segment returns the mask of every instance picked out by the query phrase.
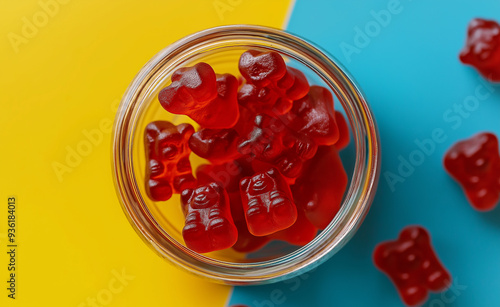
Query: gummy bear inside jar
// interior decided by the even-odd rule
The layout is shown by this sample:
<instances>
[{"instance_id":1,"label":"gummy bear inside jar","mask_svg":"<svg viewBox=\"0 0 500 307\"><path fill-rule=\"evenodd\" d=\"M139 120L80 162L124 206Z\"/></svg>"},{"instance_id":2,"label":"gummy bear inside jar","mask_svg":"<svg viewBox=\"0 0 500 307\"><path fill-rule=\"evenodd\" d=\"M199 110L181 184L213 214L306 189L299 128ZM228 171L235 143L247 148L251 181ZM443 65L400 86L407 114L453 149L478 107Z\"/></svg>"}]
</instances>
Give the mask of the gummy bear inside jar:
<instances>
[{"instance_id":1,"label":"gummy bear inside jar","mask_svg":"<svg viewBox=\"0 0 500 307\"><path fill-rule=\"evenodd\" d=\"M144 182L145 177L144 168L147 160L144 153L143 134L144 128L151 122L160 120L169 121L176 125L187 123L193 126L197 132L200 128L199 124L189 117L184 115L174 114L166 112L161 106L156 95L150 95L147 105L142 114L135 133L133 150L135 157L133 161L135 173L138 182ZM146 195L143 185L138 184L148 211L164 232L180 243L184 245L182 230L184 226L184 217L180 203L180 194L173 194L168 201L153 202ZM287 254L296 250L301 247L293 245L281 240L274 240L255 252L246 254L237 252L231 248L208 253L204 255L215 259L232 262L242 262L260 260L270 260ZM178 67L188 67L200 62L208 63L218 75L227 73L237 77L241 76L238 67L238 61L242 53L252 48L248 47L239 49L229 48L225 50L214 50L211 54L205 55L190 62L184 62ZM306 66L290 58L283 57L287 65L302 72L311 85L322 86L328 88L328 86ZM353 172L355 160L355 149L351 142L350 146L339 151L341 160L348 178L347 185ZM192 153L189 158L194 175L198 167L210 162ZM158 87L158 91L170 84L170 76L175 69L171 69L165 75L163 84ZM333 94L335 102L335 110L345 114L342 105L337 97Z\"/></svg>"}]
</instances>

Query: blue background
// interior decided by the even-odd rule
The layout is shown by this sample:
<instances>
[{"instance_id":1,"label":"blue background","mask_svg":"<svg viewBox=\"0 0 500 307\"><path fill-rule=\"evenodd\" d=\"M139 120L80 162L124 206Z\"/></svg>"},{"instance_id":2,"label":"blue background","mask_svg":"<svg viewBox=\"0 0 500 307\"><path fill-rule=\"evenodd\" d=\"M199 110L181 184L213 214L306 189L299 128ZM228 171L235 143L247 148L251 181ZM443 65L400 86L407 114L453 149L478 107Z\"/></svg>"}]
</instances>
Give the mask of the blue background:
<instances>
[{"instance_id":1,"label":"blue background","mask_svg":"<svg viewBox=\"0 0 500 307\"><path fill-rule=\"evenodd\" d=\"M390 280L375 268L372 262L372 253L377 243L396 238L401 229L410 224L421 224L430 231L433 243L440 259L453 276L456 286L443 294L433 294L424 306L500 307L500 206L487 213L476 212L468 203L460 188L443 170L442 161L445 152L453 143L482 131L491 131L500 136L500 86L491 88L492 93L470 112L457 117L453 110L456 105L462 105L468 96L474 96L476 88L485 83L475 71L459 62L458 54L464 43L467 24L474 16L500 20L500 1L460 1L400 0L401 13L391 15L391 20L356 53L346 57L340 46L342 42L355 46L355 27L362 29L374 19L370 11L387 10L389 0L357 1L317 1L297 0L287 30L315 43L335 57L349 70L364 91L378 122L383 152L381 177L375 200L366 220L354 238L337 254L315 271L300 278L272 285L252 287L235 287L229 305L239 303L251 306L403 306ZM447 139L435 148L404 182L395 184L393 192L384 176L385 171L398 174L399 156L408 159L413 151L418 149L415 140L430 139L434 129L443 129ZM455 117L454 121L444 119L445 114Z\"/></svg>"}]
</instances>

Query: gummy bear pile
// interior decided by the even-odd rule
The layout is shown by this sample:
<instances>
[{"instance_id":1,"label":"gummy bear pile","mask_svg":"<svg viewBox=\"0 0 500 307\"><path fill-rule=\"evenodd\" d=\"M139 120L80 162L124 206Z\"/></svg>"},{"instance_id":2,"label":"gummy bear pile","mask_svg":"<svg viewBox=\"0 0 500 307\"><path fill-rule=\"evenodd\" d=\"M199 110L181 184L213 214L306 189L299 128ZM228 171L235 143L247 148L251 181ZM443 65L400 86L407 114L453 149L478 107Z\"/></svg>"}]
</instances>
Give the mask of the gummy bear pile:
<instances>
[{"instance_id":1,"label":"gummy bear pile","mask_svg":"<svg viewBox=\"0 0 500 307\"><path fill-rule=\"evenodd\" d=\"M303 72L288 65L279 53L271 51L248 50L241 55L237 64L241 76L215 72L209 64L201 62L189 67L178 68L171 76L171 83L159 92L158 99L162 107L170 113L186 115L199 125L197 129L187 122L177 125L167 121L156 121L149 124L143 132L147 159L145 185L149 198L156 202L169 200L173 194L180 194L181 208L186 219L182 234L186 246L196 252L205 253L229 248L244 253L256 251L272 240L281 240L300 247L314 239L318 231L326 228L339 211L348 181L339 153L349 142L349 131L346 120L341 113L334 110L334 97L327 88L310 84ZM193 172L190 161L190 155L196 155L208 161Z\"/></svg>"}]
</instances>

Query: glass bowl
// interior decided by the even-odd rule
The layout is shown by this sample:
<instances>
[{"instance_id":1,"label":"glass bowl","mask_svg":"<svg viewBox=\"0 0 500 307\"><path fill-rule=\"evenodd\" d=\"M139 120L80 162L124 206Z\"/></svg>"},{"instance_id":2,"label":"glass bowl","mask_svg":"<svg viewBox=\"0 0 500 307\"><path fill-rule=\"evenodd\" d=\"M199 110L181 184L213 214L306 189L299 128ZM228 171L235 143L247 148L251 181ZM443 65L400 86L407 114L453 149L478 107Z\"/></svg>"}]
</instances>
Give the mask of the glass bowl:
<instances>
[{"instance_id":1,"label":"glass bowl","mask_svg":"<svg viewBox=\"0 0 500 307\"><path fill-rule=\"evenodd\" d=\"M232 285L243 285L269 283L292 277L318 265L336 253L354 234L361 224L368 211L376 190L380 165L380 147L376 124L371 111L360 89L339 62L302 39L280 30L258 26L242 25L233 25L208 29L186 37L165 48L156 55L142 68L126 90L114 123L112 156L115 186L124 211L129 221L144 242L163 258L188 271L214 281ZM198 127L188 116L171 114L162 108L157 98L159 91L170 83L170 77L176 69L202 62L210 64L217 73L229 73L238 76L238 58L247 49L279 52L288 65L299 69L306 75L310 83L323 86L331 90L335 98L335 108L345 114L350 127L351 141L350 146L342 151L341 158L349 178L349 182L340 211L326 228L317 234L315 239L303 247L297 247L278 242L270 243L257 252L249 254L238 253L230 249L200 255L185 246L182 237L184 219L178 194L165 202L153 202L147 197L144 185L146 160L144 151L143 136L145 125L155 120L168 120L175 124L186 122ZM205 160L191 155L190 159L193 170Z\"/></svg>"}]
</instances>

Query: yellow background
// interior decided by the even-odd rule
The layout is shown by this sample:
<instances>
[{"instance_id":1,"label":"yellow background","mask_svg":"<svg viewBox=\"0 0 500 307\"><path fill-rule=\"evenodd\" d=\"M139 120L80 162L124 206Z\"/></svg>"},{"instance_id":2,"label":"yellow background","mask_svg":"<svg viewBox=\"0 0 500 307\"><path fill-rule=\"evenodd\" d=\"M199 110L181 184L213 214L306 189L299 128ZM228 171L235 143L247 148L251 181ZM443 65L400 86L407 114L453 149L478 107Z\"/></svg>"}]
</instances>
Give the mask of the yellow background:
<instances>
[{"instance_id":1,"label":"yellow background","mask_svg":"<svg viewBox=\"0 0 500 307\"><path fill-rule=\"evenodd\" d=\"M162 260L147 247L130 226L121 209L114 190L110 166L111 134L108 130L119 100L129 83L145 62L157 52L175 40L202 29L224 24L245 23L282 27L289 8L289 0L111 1L68 0L14 1L2 0L0 18L0 101L2 105L0 112L1 129L0 178L0 267L2 286L0 306L94 306L88 303L94 299L98 306L224 306L231 287L212 284L185 273ZM8 258L6 252L7 196L17 196L18 224L17 292L15 300L7 299ZM83 156L68 165L66 158L71 150L79 151ZM102 139L96 136L91 144L85 133L102 134ZM57 175L53 165L67 165ZM123 281L116 277L123 274L129 277ZM30 30L26 20L35 25ZM45 11L39 2L47 4Z\"/></svg>"}]
</instances>

